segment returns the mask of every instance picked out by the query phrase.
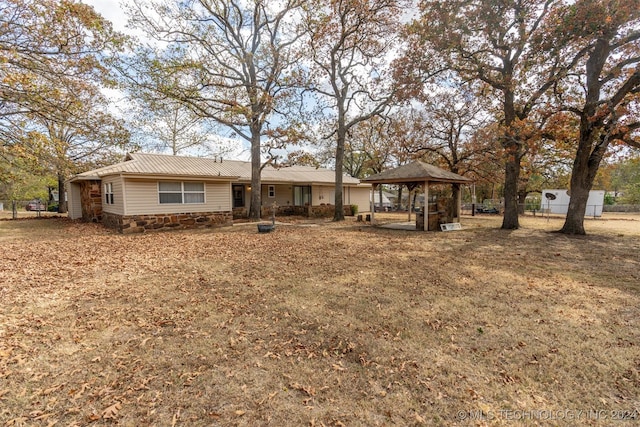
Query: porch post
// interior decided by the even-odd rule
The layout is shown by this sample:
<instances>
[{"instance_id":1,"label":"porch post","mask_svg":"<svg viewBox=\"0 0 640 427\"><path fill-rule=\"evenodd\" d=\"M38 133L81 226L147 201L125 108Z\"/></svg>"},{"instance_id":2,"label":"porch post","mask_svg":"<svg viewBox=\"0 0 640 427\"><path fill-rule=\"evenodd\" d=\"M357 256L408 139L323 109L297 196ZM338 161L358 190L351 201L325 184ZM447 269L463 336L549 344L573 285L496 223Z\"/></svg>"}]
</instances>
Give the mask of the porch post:
<instances>
[{"instance_id":1,"label":"porch post","mask_svg":"<svg viewBox=\"0 0 640 427\"><path fill-rule=\"evenodd\" d=\"M429 221L428 223L429 211L429 200L428 202L429 196L429 188L428 181L425 181L423 185L424 191L424 207L423 218L424 220L423 231L428 231L428 227Z\"/></svg>"}]
</instances>

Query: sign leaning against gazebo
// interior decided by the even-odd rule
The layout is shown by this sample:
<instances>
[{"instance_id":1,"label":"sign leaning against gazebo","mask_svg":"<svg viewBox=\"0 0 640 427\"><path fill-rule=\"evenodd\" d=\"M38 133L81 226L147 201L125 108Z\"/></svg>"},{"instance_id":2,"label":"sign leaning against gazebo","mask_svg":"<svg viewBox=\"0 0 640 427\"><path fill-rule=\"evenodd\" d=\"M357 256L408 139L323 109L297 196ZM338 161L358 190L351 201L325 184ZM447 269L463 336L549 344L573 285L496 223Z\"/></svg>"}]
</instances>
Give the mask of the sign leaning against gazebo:
<instances>
[{"instance_id":1,"label":"sign leaning against gazebo","mask_svg":"<svg viewBox=\"0 0 640 427\"><path fill-rule=\"evenodd\" d=\"M423 186L424 196L424 220L421 228L425 231L430 230L429 223L428 193L430 184L451 183L454 187L453 193L456 200L456 212L454 217L460 222L461 210L461 193L458 188L462 184L469 184L473 181L468 178L426 163L419 161L414 162L370 176L360 181L374 185L372 191L380 184L389 184L406 185L410 191L419 186ZM372 209L372 221L374 213Z\"/></svg>"}]
</instances>

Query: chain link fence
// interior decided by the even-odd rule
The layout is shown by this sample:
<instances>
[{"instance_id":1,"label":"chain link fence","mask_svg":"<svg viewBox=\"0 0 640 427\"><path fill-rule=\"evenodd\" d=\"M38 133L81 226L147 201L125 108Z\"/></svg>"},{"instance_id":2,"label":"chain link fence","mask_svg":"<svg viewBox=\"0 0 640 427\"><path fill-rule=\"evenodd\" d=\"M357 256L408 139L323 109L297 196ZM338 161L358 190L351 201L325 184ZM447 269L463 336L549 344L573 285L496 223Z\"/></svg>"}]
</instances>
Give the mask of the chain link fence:
<instances>
[{"instance_id":1,"label":"chain link fence","mask_svg":"<svg viewBox=\"0 0 640 427\"><path fill-rule=\"evenodd\" d=\"M520 214L530 214L534 216L546 216L551 215L566 216L569 205L556 203L552 206L547 206L543 203L532 201L527 201L522 204L518 204ZM482 203L474 204L466 203L462 205L462 214L470 215L483 214L491 214L498 215L504 213L504 204L500 201L486 200ZM617 212L606 208L608 207L601 204L587 204L585 211L585 216L597 218L601 217L603 212ZM617 211L618 212L636 212L640 211L640 209L635 211L631 210Z\"/></svg>"},{"instance_id":2,"label":"chain link fence","mask_svg":"<svg viewBox=\"0 0 640 427\"><path fill-rule=\"evenodd\" d=\"M48 215L52 213L57 213L58 209L58 203L54 201L50 202L39 199L33 199L31 200L0 200L0 218L11 218L13 219L29 217L38 217Z\"/></svg>"}]
</instances>

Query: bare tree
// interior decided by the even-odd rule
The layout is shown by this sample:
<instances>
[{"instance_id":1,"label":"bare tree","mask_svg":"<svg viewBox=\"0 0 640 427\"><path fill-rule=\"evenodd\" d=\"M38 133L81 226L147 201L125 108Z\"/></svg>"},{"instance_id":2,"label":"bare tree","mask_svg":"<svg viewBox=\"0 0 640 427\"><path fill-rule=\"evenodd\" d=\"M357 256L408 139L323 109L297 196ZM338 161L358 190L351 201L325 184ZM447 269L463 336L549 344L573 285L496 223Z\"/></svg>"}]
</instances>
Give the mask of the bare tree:
<instances>
[{"instance_id":1,"label":"bare tree","mask_svg":"<svg viewBox=\"0 0 640 427\"><path fill-rule=\"evenodd\" d=\"M139 55L128 65L127 78L137 86L153 92L158 97L176 100L188 106L197 114L226 126L250 144L252 169L252 184L250 218L259 220L261 208L261 171L265 164L261 159L261 154L268 154L269 147L281 146L300 136L286 123L294 116L287 114L297 81L296 72L300 64L296 44L301 36L295 16L300 5L300 0L269 2L262 0L195 0L179 1L150 0L129 2L129 11L132 24L143 31L161 46L149 46L138 50Z\"/></svg>"},{"instance_id":2,"label":"bare tree","mask_svg":"<svg viewBox=\"0 0 640 427\"><path fill-rule=\"evenodd\" d=\"M216 134L216 129L211 125L210 121L196 114L182 103L171 100L164 100L160 102L143 103L132 109L135 112L127 117L133 139L142 147L149 150L159 152L168 152L174 156L187 152L191 154L217 157L227 155L231 152L231 147L227 144L223 144ZM135 98L132 102L136 102Z\"/></svg>"}]
</instances>

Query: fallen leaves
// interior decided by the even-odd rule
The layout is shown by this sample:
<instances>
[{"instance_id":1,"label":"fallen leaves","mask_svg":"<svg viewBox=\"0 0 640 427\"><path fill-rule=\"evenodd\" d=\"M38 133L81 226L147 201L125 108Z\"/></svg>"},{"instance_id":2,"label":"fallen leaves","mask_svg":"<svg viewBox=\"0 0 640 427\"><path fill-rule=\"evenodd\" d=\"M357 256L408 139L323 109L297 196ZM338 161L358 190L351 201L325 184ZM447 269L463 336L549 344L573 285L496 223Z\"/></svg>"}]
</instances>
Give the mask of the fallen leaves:
<instances>
[{"instance_id":1,"label":"fallen leaves","mask_svg":"<svg viewBox=\"0 0 640 427\"><path fill-rule=\"evenodd\" d=\"M522 400L517 406L579 400L600 406L587 382L598 380L599 390L626 402L637 396L636 383L626 380L637 355L635 330L640 304L632 288L633 269L640 244L629 239L620 247L596 239L595 244L615 252L620 259L591 268L598 257L585 249L589 243L529 232L525 239L512 232L502 243L495 233L454 235L392 234L371 228L355 234L344 224L303 230L283 227L268 237L244 230L178 232L130 236L111 235L98 227L75 229L72 223L62 236L38 239L27 249L22 241L3 240L2 250L12 253L13 263L0 258L0 425L53 424L70 426L91 424L152 425L343 425L427 425L432 414L441 414L437 423L446 424L451 406L466 408L470 403L504 400L507 393ZM544 264L544 269L534 267L544 260L542 248L559 253L559 245L569 245L576 266ZM507 256L510 245L518 246L518 269L530 268L529 274L515 272ZM592 360L613 368L611 379L603 377L590 364ZM574 322L581 326L588 316L589 334L572 334ZM553 379L539 386L541 372ZM581 382L570 376L579 365ZM615 273L616 286L607 278Z\"/></svg>"},{"instance_id":2,"label":"fallen leaves","mask_svg":"<svg viewBox=\"0 0 640 427\"><path fill-rule=\"evenodd\" d=\"M103 410L101 414L101 418L106 419L115 419L122 408L122 404L120 402L116 402Z\"/></svg>"},{"instance_id":3,"label":"fallen leaves","mask_svg":"<svg viewBox=\"0 0 640 427\"><path fill-rule=\"evenodd\" d=\"M44 396L46 396L52 393L61 389L64 385L64 383L56 385L55 385L44 390L43 390L41 394Z\"/></svg>"}]
</instances>

